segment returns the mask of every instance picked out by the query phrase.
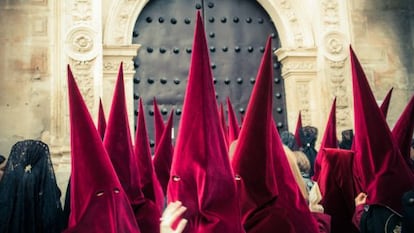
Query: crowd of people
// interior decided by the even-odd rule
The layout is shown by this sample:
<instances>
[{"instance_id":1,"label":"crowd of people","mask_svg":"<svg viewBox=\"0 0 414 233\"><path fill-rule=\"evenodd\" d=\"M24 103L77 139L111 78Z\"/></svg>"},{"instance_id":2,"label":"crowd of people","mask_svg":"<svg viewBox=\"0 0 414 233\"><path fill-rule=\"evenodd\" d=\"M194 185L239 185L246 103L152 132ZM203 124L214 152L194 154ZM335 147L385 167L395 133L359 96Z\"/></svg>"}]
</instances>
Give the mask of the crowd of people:
<instances>
[{"instance_id":1,"label":"crowd of people","mask_svg":"<svg viewBox=\"0 0 414 233\"><path fill-rule=\"evenodd\" d=\"M387 102L378 107L356 55L350 48L354 101L354 129L342 131L342 139L338 142L335 122L336 100L334 100L318 151L316 147L319 130L312 126L302 126L300 113L295 133L278 132L272 116L272 83L273 71L271 38L266 43L266 47L243 121L239 123L230 102L227 98L227 121L217 105L203 23L198 11L187 86L177 140L173 145L171 138L172 115L164 123L154 98L155 154L150 151L142 99L139 104L135 142L131 138L126 105L122 63L120 67L107 122L101 107L96 126L88 111L69 66L68 71L68 96L70 117L71 171L64 204L61 203L61 191L57 185L48 145L38 140L22 140L13 146L7 160L0 155L0 233L88 233L93 232L124 233L309 233L414 233L414 139L414 95L391 131L386 122Z\"/></svg>"}]
</instances>

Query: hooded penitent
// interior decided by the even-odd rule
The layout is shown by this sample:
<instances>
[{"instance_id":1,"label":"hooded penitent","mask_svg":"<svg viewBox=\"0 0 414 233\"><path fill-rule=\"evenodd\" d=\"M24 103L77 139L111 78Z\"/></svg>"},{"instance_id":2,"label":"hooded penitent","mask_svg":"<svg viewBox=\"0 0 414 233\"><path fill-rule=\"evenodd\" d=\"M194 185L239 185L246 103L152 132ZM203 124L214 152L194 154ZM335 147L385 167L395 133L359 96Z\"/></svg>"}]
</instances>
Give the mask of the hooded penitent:
<instances>
[{"instance_id":1,"label":"hooded penitent","mask_svg":"<svg viewBox=\"0 0 414 233\"><path fill-rule=\"evenodd\" d=\"M401 214L401 198L403 193L411 189L414 184L414 180L411 172L400 152L392 137L393 137L383 115L378 107L362 68L352 48L350 48L353 87L355 132L354 143L355 152L354 165L354 173L364 192L367 193L367 205L377 204L387 207Z\"/></svg>"},{"instance_id":2,"label":"hooded penitent","mask_svg":"<svg viewBox=\"0 0 414 233\"><path fill-rule=\"evenodd\" d=\"M161 137L153 159L154 170L156 174L162 189L165 195L166 195L168 183L170 178L170 173L173 153L172 138L171 138L173 118L173 111L171 111L167 124Z\"/></svg>"},{"instance_id":3,"label":"hooded penitent","mask_svg":"<svg viewBox=\"0 0 414 233\"><path fill-rule=\"evenodd\" d=\"M353 180L353 175L352 171L354 152L349 150L344 150L332 148L322 148L319 152L318 156L321 156L321 167L320 174L316 180L320 188L322 196L323 197L321 203L324 208L325 213L331 215L331 233L357 233L358 231L352 223L352 219L355 209L355 201L354 203L355 194Z\"/></svg>"},{"instance_id":4,"label":"hooded penitent","mask_svg":"<svg viewBox=\"0 0 414 233\"><path fill-rule=\"evenodd\" d=\"M414 166L410 157L410 151L412 140L414 128L414 94L411 99L400 116L393 129L392 134L395 140L395 141L399 148L401 153L408 165L411 170L414 171Z\"/></svg>"},{"instance_id":5,"label":"hooded penitent","mask_svg":"<svg viewBox=\"0 0 414 233\"><path fill-rule=\"evenodd\" d=\"M68 83L71 139L71 179L70 196L71 210L69 218L68 228L64 231L68 233L77 232L81 233L88 232L101 232L106 233L129 232L139 233L140 231L137 224L127 195L124 190L112 165L112 164L85 104L68 65Z\"/></svg>"},{"instance_id":6,"label":"hooded penitent","mask_svg":"<svg viewBox=\"0 0 414 233\"><path fill-rule=\"evenodd\" d=\"M173 157L170 182L168 186L168 201L173 202L179 200L188 208L183 217L189 220L184 232L189 233L239 233L243 232L240 217L240 212L236 195L236 188L229 161L225 139L221 129L214 88L206 38L200 13L198 10L193 43L191 61L187 86L184 99L183 111Z\"/></svg>"},{"instance_id":7,"label":"hooded penitent","mask_svg":"<svg viewBox=\"0 0 414 233\"><path fill-rule=\"evenodd\" d=\"M299 112L294 135L295 137L296 143L299 148L303 146L301 140L300 134L301 134L302 125L302 121L301 112Z\"/></svg>"},{"instance_id":8,"label":"hooded penitent","mask_svg":"<svg viewBox=\"0 0 414 233\"><path fill-rule=\"evenodd\" d=\"M328 119L323 137L320 145L320 149L329 148L338 148L338 143L336 135L336 98L335 98L332 104L332 105ZM321 163L323 159L323 154L319 149L319 151L316 157L314 167L314 176L311 178L316 181L318 179L319 173L321 169Z\"/></svg>"},{"instance_id":9,"label":"hooded penitent","mask_svg":"<svg viewBox=\"0 0 414 233\"><path fill-rule=\"evenodd\" d=\"M146 124L144 111L143 109L142 98L139 101L139 109L137 123L137 127L135 139L135 146L134 150L137 160L139 171L139 176L141 181L142 191L146 199L150 200L154 203L159 207L159 210L161 213L164 206L164 195L160 184L158 180L154 171L151 153L150 149Z\"/></svg>"},{"instance_id":10,"label":"hooded penitent","mask_svg":"<svg viewBox=\"0 0 414 233\"><path fill-rule=\"evenodd\" d=\"M163 118L161 114L155 97L154 97L153 101L154 115L154 120L155 138L155 151L156 151L162 135L164 131L165 126L164 123Z\"/></svg>"},{"instance_id":11,"label":"hooded penitent","mask_svg":"<svg viewBox=\"0 0 414 233\"><path fill-rule=\"evenodd\" d=\"M279 194L278 199L276 203L278 207L286 210L288 218L292 221L295 232L318 233L318 225L311 213L304 197L301 192L293 174L286 155L274 121L273 120L272 129L273 140L272 143L272 147L274 162L274 172L277 179Z\"/></svg>"},{"instance_id":12,"label":"hooded penitent","mask_svg":"<svg viewBox=\"0 0 414 233\"><path fill-rule=\"evenodd\" d=\"M380 109L385 119L386 119L387 114L389 109L389 106L392 94L393 88L391 88L384 99L380 107Z\"/></svg>"},{"instance_id":13,"label":"hooded penitent","mask_svg":"<svg viewBox=\"0 0 414 233\"><path fill-rule=\"evenodd\" d=\"M128 197L136 218L138 224L142 233L159 232L159 224L160 210L146 200L144 199L144 195L141 189L140 176L137 160L134 154L129 125L126 103L124 83L122 62L119 68L117 81L115 86L109 118L104 140L103 143L106 149L117 174L123 188Z\"/></svg>"},{"instance_id":14,"label":"hooded penitent","mask_svg":"<svg viewBox=\"0 0 414 233\"><path fill-rule=\"evenodd\" d=\"M105 116L101 99L99 99L99 104L98 119L97 128L102 140L104 139L104 137L106 129L106 120Z\"/></svg>"},{"instance_id":15,"label":"hooded penitent","mask_svg":"<svg viewBox=\"0 0 414 233\"><path fill-rule=\"evenodd\" d=\"M235 113L229 97L227 97L228 118L228 123L229 127L228 128L228 143L229 145L235 140L238 138L240 130L240 126L239 124Z\"/></svg>"},{"instance_id":16,"label":"hooded penitent","mask_svg":"<svg viewBox=\"0 0 414 233\"><path fill-rule=\"evenodd\" d=\"M220 107L219 112L219 117L221 125L225 139L225 140L227 147L229 147L228 136L228 128L225 117L223 104L221 103L220 102L219 109Z\"/></svg>"},{"instance_id":17,"label":"hooded penitent","mask_svg":"<svg viewBox=\"0 0 414 233\"><path fill-rule=\"evenodd\" d=\"M60 201L60 191L57 185L55 176L50 156L49 148L45 143L35 140L20 141L13 145L6 164L4 176L0 183L0 232L5 233L60 233L62 230L62 209Z\"/></svg>"},{"instance_id":18,"label":"hooded penitent","mask_svg":"<svg viewBox=\"0 0 414 233\"><path fill-rule=\"evenodd\" d=\"M118 76L113 96L111 108L108 120L108 124L105 137L103 143L123 187L130 200L131 204L139 204L144 201L144 197L140 189L140 184L138 168L136 164L136 160L134 155L132 141L128 120L124 88L124 84L122 62L119 68Z\"/></svg>"},{"instance_id":19,"label":"hooded penitent","mask_svg":"<svg viewBox=\"0 0 414 233\"><path fill-rule=\"evenodd\" d=\"M232 157L232 164L237 180L241 211L242 215L242 222L247 233L255 232L266 233L275 232L276 229L282 232L294 232L292 224L286 214L286 210L277 206L278 201L278 186L273 166L274 164L272 150L272 83L273 77L271 39L269 36L266 47L248 105L244 121L239 136L236 148Z\"/></svg>"}]
</instances>

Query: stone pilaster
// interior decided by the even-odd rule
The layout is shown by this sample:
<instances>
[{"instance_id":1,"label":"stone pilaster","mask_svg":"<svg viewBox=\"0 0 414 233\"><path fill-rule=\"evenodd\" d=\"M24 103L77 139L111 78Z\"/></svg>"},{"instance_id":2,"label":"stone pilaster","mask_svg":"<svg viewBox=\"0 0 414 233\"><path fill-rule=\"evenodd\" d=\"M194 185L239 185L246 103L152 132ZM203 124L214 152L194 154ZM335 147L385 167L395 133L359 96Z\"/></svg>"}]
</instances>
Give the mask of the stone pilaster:
<instances>
[{"instance_id":1,"label":"stone pilaster","mask_svg":"<svg viewBox=\"0 0 414 233\"><path fill-rule=\"evenodd\" d=\"M297 117L299 111L302 111L302 117L303 125L312 125L318 127L317 120L319 117L319 112L316 105L318 99L316 94L313 90L318 88L316 84L317 64L316 48L300 49L293 49L289 50L281 48L276 51L277 56L282 65L282 76L284 80L286 96L287 114L289 120L288 125L290 131L294 131Z\"/></svg>"},{"instance_id":2,"label":"stone pilaster","mask_svg":"<svg viewBox=\"0 0 414 233\"><path fill-rule=\"evenodd\" d=\"M56 33L54 40L56 44L53 63L54 71L55 74L52 83L53 88L52 99L52 117L51 124L52 132L51 149L54 159L55 170L59 186L63 192L65 191L68 177L70 172L70 145L69 118L66 77L67 73L66 65L70 65L86 104L94 120L97 118L97 109L102 79L102 32L101 1L85 0L70 0L68 1L53 1L55 18L54 29Z\"/></svg>"},{"instance_id":3,"label":"stone pilaster","mask_svg":"<svg viewBox=\"0 0 414 233\"><path fill-rule=\"evenodd\" d=\"M342 130L353 128L352 123L352 96L351 79L349 75L349 33L347 19L347 10L346 1L330 0L324 0L320 2L320 12L318 26L321 35L318 41L320 49L319 53L320 57L320 63L321 71L318 75L320 84L322 88L320 92L323 99L320 106L321 112L322 127L319 129L323 132L333 99L337 97L336 116L337 132L339 137Z\"/></svg>"}]
</instances>

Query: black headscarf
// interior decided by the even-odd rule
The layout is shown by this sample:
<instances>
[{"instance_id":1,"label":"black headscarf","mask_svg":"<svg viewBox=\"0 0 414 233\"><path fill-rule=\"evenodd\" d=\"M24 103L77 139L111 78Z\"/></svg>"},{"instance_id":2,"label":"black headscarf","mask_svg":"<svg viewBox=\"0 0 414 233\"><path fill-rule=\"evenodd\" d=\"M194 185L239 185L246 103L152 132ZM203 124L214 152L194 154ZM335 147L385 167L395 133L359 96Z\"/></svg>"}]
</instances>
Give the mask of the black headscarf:
<instances>
[{"instance_id":1,"label":"black headscarf","mask_svg":"<svg viewBox=\"0 0 414 233\"><path fill-rule=\"evenodd\" d=\"M62 218L62 209L60 201L60 191L56 183L56 179L52 165L48 146L44 142L33 140L27 140L18 142L12 147L3 178L0 184L0 232L5 233L56 233L61 232Z\"/></svg>"},{"instance_id":2,"label":"black headscarf","mask_svg":"<svg viewBox=\"0 0 414 233\"><path fill-rule=\"evenodd\" d=\"M343 149L350 150L352 146L354 134L352 129L350 129L342 131L342 139L340 143L339 144L339 148Z\"/></svg>"},{"instance_id":3,"label":"black headscarf","mask_svg":"<svg viewBox=\"0 0 414 233\"><path fill-rule=\"evenodd\" d=\"M282 131L284 132L281 132L280 136L283 144L287 146L290 150L295 151L299 149L298 145L297 144L295 139L294 134L287 131Z\"/></svg>"},{"instance_id":4,"label":"black headscarf","mask_svg":"<svg viewBox=\"0 0 414 233\"><path fill-rule=\"evenodd\" d=\"M315 147L316 139L317 141L318 132L317 128L312 126L304 126L300 131L300 136L302 144L302 149L305 154L309 160L311 167L309 176L312 177L314 173L314 165L317 154Z\"/></svg>"}]
</instances>

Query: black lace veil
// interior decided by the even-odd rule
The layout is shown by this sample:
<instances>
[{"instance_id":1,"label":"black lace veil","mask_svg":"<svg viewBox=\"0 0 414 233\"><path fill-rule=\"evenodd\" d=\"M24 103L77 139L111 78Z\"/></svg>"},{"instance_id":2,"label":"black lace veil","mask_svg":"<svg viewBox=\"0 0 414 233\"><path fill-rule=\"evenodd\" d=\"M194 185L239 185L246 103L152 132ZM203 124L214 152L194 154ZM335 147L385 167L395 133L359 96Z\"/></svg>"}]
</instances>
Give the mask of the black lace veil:
<instances>
[{"instance_id":1,"label":"black lace veil","mask_svg":"<svg viewBox=\"0 0 414 233\"><path fill-rule=\"evenodd\" d=\"M16 143L12 148L6 166L3 178L0 183L0 232L5 233L54 233L61 232L62 228L62 207L60 201L60 191L57 185L48 147L44 142L33 140L24 140Z\"/></svg>"}]
</instances>

